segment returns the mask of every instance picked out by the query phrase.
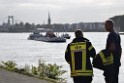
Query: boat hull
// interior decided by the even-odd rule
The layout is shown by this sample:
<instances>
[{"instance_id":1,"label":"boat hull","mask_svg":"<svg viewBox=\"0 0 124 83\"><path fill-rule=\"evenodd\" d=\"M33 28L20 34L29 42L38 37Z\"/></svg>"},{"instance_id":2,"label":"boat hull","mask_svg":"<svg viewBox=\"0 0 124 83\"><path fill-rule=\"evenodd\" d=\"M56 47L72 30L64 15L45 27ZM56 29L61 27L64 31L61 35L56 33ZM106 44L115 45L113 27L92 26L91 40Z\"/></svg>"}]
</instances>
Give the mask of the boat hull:
<instances>
[{"instance_id":1,"label":"boat hull","mask_svg":"<svg viewBox=\"0 0 124 83\"><path fill-rule=\"evenodd\" d=\"M66 42L66 39L61 37L51 37L53 38L47 37L42 37L34 39L38 41L51 42Z\"/></svg>"}]
</instances>

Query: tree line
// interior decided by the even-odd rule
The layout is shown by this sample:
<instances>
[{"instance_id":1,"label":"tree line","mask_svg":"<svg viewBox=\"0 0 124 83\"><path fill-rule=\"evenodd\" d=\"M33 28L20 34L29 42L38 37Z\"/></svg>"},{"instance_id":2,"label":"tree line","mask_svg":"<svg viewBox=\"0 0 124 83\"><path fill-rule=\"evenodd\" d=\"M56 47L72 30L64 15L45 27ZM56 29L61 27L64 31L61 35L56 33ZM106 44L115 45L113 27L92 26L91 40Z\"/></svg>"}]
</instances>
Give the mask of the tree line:
<instances>
[{"instance_id":1,"label":"tree line","mask_svg":"<svg viewBox=\"0 0 124 83\"><path fill-rule=\"evenodd\" d=\"M112 19L114 22L115 26L119 28L119 31L123 32L124 30L124 15L119 15L109 18Z\"/></svg>"}]
</instances>

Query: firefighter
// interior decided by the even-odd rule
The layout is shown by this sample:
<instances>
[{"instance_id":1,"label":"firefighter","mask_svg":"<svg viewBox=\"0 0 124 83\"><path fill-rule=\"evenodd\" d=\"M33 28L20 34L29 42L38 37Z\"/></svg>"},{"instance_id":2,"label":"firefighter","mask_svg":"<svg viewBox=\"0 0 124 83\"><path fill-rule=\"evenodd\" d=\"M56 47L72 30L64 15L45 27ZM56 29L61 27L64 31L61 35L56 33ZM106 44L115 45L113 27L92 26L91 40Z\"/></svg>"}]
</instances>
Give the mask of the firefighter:
<instances>
[{"instance_id":1,"label":"firefighter","mask_svg":"<svg viewBox=\"0 0 124 83\"><path fill-rule=\"evenodd\" d=\"M84 38L81 30L76 30L75 33L76 38L74 38L72 42L68 44L65 54L65 58L68 63L69 63L71 72L71 76L73 79L74 83L83 83L83 82L87 83L91 83L92 81L93 72L92 65L90 59L90 57L95 57L96 53L96 52L90 41L86 38Z\"/></svg>"},{"instance_id":2,"label":"firefighter","mask_svg":"<svg viewBox=\"0 0 124 83\"><path fill-rule=\"evenodd\" d=\"M119 68L121 65L121 61L120 63L122 49L121 46L121 40L120 36L114 29L114 22L111 20L107 20L105 23L105 27L106 31L108 31L109 32L106 43L106 49L109 49L113 54L114 59L113 68L112 67L111 71L104 71L104 75L105 77L106 83L110 83L110 82L108 82L106 81L111 80L111 82L112 83L118 83ZM111 76L108 76L108 73L111 73Z\"/></svg>"},{"instance_id":3,"label":"firefighter","mask_svg":"<svg viewBox=\"0 0 124 83\"><path fill-rule=\"evenodd\" d=\"M93 66L103 70L104 71L105 81L107 83L118 83L119 67L121 66L121 62L120 62L122 50L121 45L121 39L119 34L115 31L114 30L114 24L112 20L107 20L105 23L105 27L106 31L107 31L109 32L106 44L106 48L105 48L106 50L99 54L101 55L96 57L98 58L95 59L93 64L95 65ZM106 55L107 51L110 53L112 53L107 55ZM107 58L106 60L105 56L109 56L108 60ZM105 61L107 65L104 65ZM99 57L102 59L101 61L99 58Z\"/></svg>"}]
</instances>

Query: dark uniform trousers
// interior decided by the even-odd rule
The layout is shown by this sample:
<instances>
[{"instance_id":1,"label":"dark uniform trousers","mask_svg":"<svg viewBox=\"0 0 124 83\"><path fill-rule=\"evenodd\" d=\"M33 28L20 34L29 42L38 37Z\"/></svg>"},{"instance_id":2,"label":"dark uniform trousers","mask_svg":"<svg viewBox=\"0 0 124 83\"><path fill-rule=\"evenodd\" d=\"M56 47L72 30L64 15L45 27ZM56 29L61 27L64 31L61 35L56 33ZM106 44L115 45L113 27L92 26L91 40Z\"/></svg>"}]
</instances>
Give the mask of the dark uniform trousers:
<instances>
[{"instance_id":1,"label":"dark uniform trousers","mask_svg":"<svg viewBox=\"0 0 124 83\"><path fill-rule=\"evenodd\" d=\"M77 77L73 77L74 83L91 83L92 81L92 76L75 76Z\"/></svg>"},{"instance_id":2,"label":"dark uniform trousers","mask_svg":"<svg viewBox=\"0 0 124 83\"><path fill-rule=\"evenodd\" d=\"M110 70L104 72L105 80L106 83L119 83L118 80L119 68L120 67L115 67L117 68L114 68Z\"/></svg>"}]
</instances>

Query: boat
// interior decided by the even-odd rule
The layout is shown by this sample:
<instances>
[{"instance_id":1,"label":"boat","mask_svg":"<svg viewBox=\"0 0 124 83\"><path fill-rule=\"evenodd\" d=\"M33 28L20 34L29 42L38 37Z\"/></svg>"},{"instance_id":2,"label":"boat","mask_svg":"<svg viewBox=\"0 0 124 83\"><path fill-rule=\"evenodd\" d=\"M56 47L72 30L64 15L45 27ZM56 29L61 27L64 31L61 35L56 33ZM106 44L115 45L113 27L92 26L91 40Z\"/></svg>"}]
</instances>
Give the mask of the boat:
<instances>
[{"instance_id":1,"label":"boat","mask_svg":"<svg viewBox=\"0 0 124 83\"><path fill-rule=\"evenodd\" d=\"M43 36L44 35L39 32L34 32L30 34L28 38L30 40L34 40L38 38L43 37Z\"/></svg>"},{"instance_id":2,"label":"boat","mask_svg":"<svg viewBox=\"0 0 124 83\"><path fill-rule=\"evenodd\" d=\"M51 42L66 42L66 39L62 37L51 37L53 38L44 36L42 37L34 39L38 41Z\"/></svg>"},{"instance_id":3,"label":"boat","mask_svg":"<svg viewBox=\"0 0 124 83\"><path fill-rule=\"evenodd\" d=\"M66 34L62 34L61 37L63 37L67 39L70 39L71 36L69 34L65 33Z\"/></svg>"},{"instance_id":4,"label":"boat","mask_svg":"<svg viewBox=\"0 0 124 83\"><path fill-rule=\"evenodd\" d=\"M30 34L28 38L30 40L42 41L47 42L66 42L66 38L59 36L55 35L53 32L49 31L45 34L47 35L44 35L39 33L38 32L36 36L36 33Z\"/></svg>"},{"instance_id":5,"label":"boat","mask_svg":"<svg viewBox=\"0 0 124 83\"><path fill-rule=\"evenodd\" d=\"M70 39L71 36L68 34L66 28L65 30L66 26L64 26L64 33L60 36L66 38L66 39Z\"/></svg>"}]
</instances>

